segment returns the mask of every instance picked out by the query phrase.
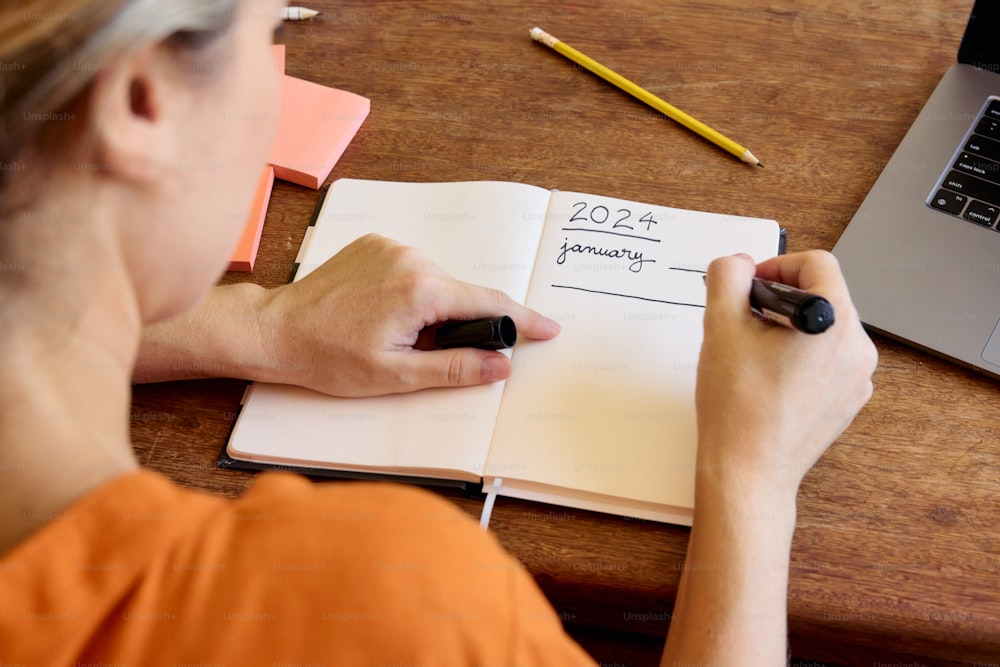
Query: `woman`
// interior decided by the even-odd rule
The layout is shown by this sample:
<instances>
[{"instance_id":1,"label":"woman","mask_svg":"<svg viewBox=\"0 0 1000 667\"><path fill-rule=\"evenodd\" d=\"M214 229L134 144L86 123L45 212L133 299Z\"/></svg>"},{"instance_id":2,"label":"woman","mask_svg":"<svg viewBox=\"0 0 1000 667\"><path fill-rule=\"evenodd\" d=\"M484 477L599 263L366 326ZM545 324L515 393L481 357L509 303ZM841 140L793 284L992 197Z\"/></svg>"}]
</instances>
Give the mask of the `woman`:
<instances>
[{"instance_id":1,"label":"woman","mask_svg":"<svg viewBox=\"0 0 1000 667\"><path fill-rule=\"evenodd\" d=\"M559 327L499 293L453 281L417 251L374 236L360 239L303 282L270 291L248 286L211 289L227 262L273 133L277 80L268 46L282 6L277 0L37 0L20 9L0 8L2 95L0 114L0 345L0 663L32 665L115 664L589 664L523 569L451 505L421 491L381 484L313 485L292 475L262 475L243 499L230 501L180 489L136 464L128 439L130 381L221 374L298 384L350 396L495 381L511 372L504 356L479 350L417 351L415 334L431 322L509 312L527 337L550 338ZM780 664L785 660L785 593L796 489L803 475L869 398L876 353L856 320L835 261L823 252L765 261L759 268L742 256L717 260L709 269L704 343L698 381L699 458L695 526L663 663ZM805 336L749 318L746 298L754 272L822 293L837 307L838 323L822 336ZM378 308L372 329L359 333L337 323L358 302ZM362 267L384 264L375 281ZM285 316L312 312L309 322Z\"/></svg>"}]
</instances>

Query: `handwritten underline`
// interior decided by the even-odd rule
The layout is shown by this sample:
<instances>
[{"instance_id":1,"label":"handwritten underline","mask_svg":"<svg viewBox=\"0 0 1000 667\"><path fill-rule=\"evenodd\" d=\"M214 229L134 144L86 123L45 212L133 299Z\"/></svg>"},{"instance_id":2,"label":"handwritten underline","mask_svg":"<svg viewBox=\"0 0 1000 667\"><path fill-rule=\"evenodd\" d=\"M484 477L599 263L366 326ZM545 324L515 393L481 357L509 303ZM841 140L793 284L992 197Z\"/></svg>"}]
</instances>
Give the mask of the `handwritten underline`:
<instances>
[{"instance_id":1,"label":"handwritten underline","mask_svg":"<svg viewBox=\"0 0 1000 667\"><path fill-rule=\"evenodd\" d=\"M638 235L628 234L606 230L586 228L562 228L562 231L575 231L599 233L612 235L660 243L660 239L651 238Z\"/></svg>"},{"instance_id":2,"label":"handwritten underline","mask_svg":"<svg viewBox=\"0 0 1000 667\"><path fill-rule=\"evenodd\" d=\"M565 285L560 285L552 284L551 287L561 289L567 289L599 294L640 300L665 304L701 308L705 308L705 306L700 304L696 304L644 297L635 295L617 293L606 291L590 289L580 287Z\"/></svg>"}]
</instances>

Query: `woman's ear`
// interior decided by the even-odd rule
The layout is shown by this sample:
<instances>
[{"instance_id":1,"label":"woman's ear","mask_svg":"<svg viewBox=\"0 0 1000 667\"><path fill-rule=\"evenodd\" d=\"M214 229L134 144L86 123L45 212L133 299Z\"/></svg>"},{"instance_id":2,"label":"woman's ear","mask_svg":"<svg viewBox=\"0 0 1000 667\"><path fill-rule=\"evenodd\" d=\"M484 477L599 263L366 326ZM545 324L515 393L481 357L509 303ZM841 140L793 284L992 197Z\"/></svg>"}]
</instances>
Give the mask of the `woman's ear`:
<instances>
[{"instance_id":1,"label":"woman's ear","mask_svg":"<svg viewBox=\"0 0 1000 667\"><path fill-rule=\"evenodd\" d=\"M171 108L172 96L180 94L164 64L163 55L156 46L152 46L105 66L97 73L91 92L88 115L95 140L95 170L114 173L127 180L138 183L148 183L161 177L169 166L177 163L177 110Z\"/></svg>"}]
</instances>

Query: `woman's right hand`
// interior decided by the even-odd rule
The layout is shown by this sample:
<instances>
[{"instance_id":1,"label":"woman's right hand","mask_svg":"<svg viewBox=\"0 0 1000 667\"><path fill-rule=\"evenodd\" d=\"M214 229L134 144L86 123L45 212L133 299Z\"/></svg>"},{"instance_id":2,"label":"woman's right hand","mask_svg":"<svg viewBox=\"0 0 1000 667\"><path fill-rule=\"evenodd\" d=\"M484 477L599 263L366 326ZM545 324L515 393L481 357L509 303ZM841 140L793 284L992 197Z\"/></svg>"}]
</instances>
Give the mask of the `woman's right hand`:
<instances>
[{"instance_id":1,"label":"woman's right hand","mask_svg":"<svg viewBox=\"0 0 1000 667\"><path fill-rule=\"evenodd\" d=\"M860 323L835 257L825 251L811 251L776 257L755 266L751 258L741 255L716 259L709 268L706 280L708 293L696 395L699 435L698 468L747 477L795 494L804 475L847 426L872 395L872 376L877 364L877 351ZM749 293L754 275L794 286L827 298L835 309L835 323L822 334L806 334L762 320L749 310Z\"/></svg>"}]
</instances>

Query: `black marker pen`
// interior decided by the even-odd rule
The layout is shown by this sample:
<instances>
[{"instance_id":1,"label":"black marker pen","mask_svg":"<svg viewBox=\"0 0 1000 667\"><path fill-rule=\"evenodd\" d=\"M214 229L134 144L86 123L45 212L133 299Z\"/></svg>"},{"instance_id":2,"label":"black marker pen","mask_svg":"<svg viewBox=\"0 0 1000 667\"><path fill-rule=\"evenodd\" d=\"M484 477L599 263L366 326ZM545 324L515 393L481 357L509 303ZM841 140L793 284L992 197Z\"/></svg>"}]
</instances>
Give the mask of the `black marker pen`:
<instances>
[{"instance_id":1,"label":"black marker pen","mask_svg":"<svg viewBox=\"0 0 1000 667\"><path fill-rule=\"evenodd\" d=\"M824 298L784 284L759 278L754 278L750 294L750 304L753 311L769 320L809 334L822 333L834 323L834 310L829 301Z\"/></svg>"},{"instance_id":2,"label":"black marker pen","mask_svg":"<svg viewBox=\"0 0 1000 667\"><path fill-rule=\"evenodd\" d=\"M435 333L435 340L437 347L443 349L459 347L474 347L483 349L496 350L512 347L516 341L517 334L515 324L512 318L508 316L502 316L498 318L487 318L465 321L452 321L442 324Z\"/></svg>"}]
</instances>

